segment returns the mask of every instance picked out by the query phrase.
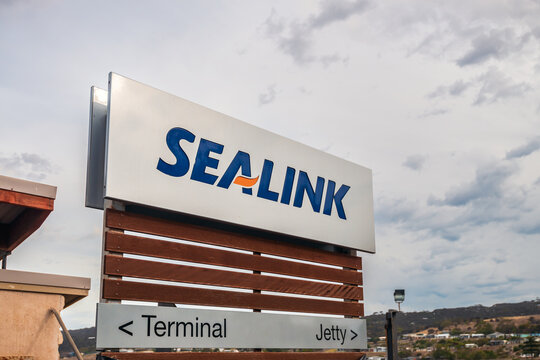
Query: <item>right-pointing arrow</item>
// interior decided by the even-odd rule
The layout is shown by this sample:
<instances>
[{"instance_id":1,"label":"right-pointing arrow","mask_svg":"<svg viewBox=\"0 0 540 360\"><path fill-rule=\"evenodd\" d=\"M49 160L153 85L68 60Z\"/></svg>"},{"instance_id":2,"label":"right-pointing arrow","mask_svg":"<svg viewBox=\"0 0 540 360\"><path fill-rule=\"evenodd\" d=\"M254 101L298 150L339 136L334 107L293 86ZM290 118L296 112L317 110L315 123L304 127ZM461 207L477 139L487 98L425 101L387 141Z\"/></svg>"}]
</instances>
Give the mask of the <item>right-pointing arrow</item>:
<instances>
[{"instance_id":1,"label":"right-pointing arrow","mask_svg":"<svg viewBox=\"0 0 540 360\"><path fill-rule=\"evenodd\" d=\"M133 336L133 333L125 328L130 325L133 324L133 321L130 321L126 323L119 326L119 330L120 330L131 336Z\"/></svg>"},{"instance_id":2,"label":"right-pointing arrow","mask_svg":"<svg viewBox=\"0 0 540 360\"><path fill-rule=\"evenodd\" d=\"M359 335L351 329L351 332L355 335L353 336L352 336L350 340L352 341L354 339Z\"/></svg>"}]
</instances>

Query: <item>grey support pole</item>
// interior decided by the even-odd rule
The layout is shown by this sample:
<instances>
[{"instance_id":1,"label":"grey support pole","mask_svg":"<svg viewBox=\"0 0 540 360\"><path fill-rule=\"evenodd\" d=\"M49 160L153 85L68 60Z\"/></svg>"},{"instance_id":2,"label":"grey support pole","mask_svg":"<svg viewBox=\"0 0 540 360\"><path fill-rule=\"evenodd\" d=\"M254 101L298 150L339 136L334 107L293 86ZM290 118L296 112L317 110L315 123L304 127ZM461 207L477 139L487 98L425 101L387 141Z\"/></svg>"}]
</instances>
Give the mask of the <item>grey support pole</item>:
<instances>
[{"instance_id":1,"label":"grey support pole","mask_svg":"<svg viewBox=\"0 0 540 360\"><path fill-rule=\"evenodd\" d=\"M10 256L10 252L6 251L5 251L1 253L2 259L2 269L6 269L7 267L7 258L9 254Z\"/></svg>"}]
</instances>

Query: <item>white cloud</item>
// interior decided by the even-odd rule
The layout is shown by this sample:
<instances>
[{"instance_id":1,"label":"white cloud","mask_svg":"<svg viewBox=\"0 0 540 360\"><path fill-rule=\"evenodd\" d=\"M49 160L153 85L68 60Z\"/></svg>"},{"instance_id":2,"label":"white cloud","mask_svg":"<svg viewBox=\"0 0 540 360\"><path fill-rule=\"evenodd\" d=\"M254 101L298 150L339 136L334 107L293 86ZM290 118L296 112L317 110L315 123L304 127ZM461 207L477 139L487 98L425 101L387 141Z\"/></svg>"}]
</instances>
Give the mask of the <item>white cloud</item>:
<instances>
[{"instance_id":1,"label":"white cloud","mask_svg":"<svg viewBox=\"0 0 540 360\"><path fill-rule=\"evenodd\" d=\"M58 172L57 166L53 165L48 159L44 158L37 154L29 153L22 153L20 154L16 153L9 155L4 155L0 152L0 174L9 175L15 177L20 177L36 181L42 181L46 179L48 175Z\"/></svg>"},{"instance_id":2,"label":"white cloud","mask_svg":"<svg viewBox=\"0 0 540 360\"><path fill-rule=\"evenodd\" d=\"M540 138L534 138L525 144L516 148L513 149L507 152L506 157L508 159L519 158L527 156L540 149Z\"/></svg>"},{"instance_id":3,"label":"white cloud","mask_svg":"<svg viewBox=\"0 0 540 360\"><path fill-rule=\"evenodd\" d=\"M414 154L416 155L411 155L407 157L405 161L403 162L403 166L404 166L412 170L416 170L417 171L421 170L427 158L426 156L418 154Z\"/></svg>"},{"instance_id":4,"label":"white cloud","mask_svg":"<svg viewBox=\"0 0 540 360\"><path fill-rule=\"evenodd\" d=\"M457 64L460 66L474 65L483 63L492 58L499 60L512 54L520 51L531 37L531 32L528 33L517 35L513 29L509 28L503 29L494 29L478 34L471 42L471 49L466 52L461 58L457 60Z\"/></svg>"},{"instance_id":5,"label":"white cloud","mask_svg":"<svg viewBox=\"0 0 540 360\"><path fill-rule=\"evenodd\" d=\"M445 195L444 200L439 200L433 199L428 203L431 205L438 205L461 206L466 205L472 201L493 198L500 198L504 191L503 186L505 181L512 175L515 170L514 166L507 164L487 164L477 170L475 179L471 182L467 183L451 188Z\"/></svg>"},{"instance_id":6,"label":"white cloud","mask_svg":"<svg viewBox=\"0 0 540 360\"><path fill-rule=\"evenodd\" d=\"M478 80L481 85L475 103L476 105L496 102L508 98L523 97L527 92L531 90L531 86L525 82L517 82L508 76L495 69L491 69L479 77Z\"/></svg>"},{"instance_id":7,"label":"white cloud","mask_svg":"<svg viewBox=\"0 0 540 360\"><path fill-rule=\"evenodd\" d=\"M264 105L272 103L275 100L276 96L276 88L275 90L276 84L271 84L273 85L269 85L263 93L259 94L259 105Z\"/></svg>"},{"instance_id":8,"label":"white cloud","mask_svg":"<svg viewBox=\"0 0 540 360\"><path fill-rule=\"evenodd\" d=\"M366 0L328 0L321 3L319 12L303 20L295 20L288 22L278 16L277 12L273 9L271 14L264 24L266 31L268 37L274 40L278 44L278 48L285 54L291 56L298 65L304 65L311 62L318 61L327 66L335 62L346 62L346 57L341 56L336 53L321 55L315 55L312 51L312 43L316 31L320 31L326 27L339 22L345 21L356 15L360 15L369 10L371 3Z\"/></svg>"},{"instance_id":9,"label":"white cloud","mask_svg":"<svg viewBox=\"0 0 540 360\"><path fill-rule=\"evenodd\" d=\"M436 99L442 97L459 97L465 94L468 89L473 88L475 93L474 105L482 105L496 102L511 98L520 98L526 95L531 89L530 83L520 81L516 81L496 68L490 68L489 70L469 81L458 80L451 84L446 86L445 85L439 86L427 96L430 99Z\"/></svg>"},{"instance_id":10,"label":"white cloud","mask_svg":"<svg viewBox=\"0 0 540 360\"><path fill-rule=\"evenodd\" d=\"M458 80L451 85L445 86L440 86L428 95L429 98L434 98L445 95L458 96L463 94L472 84L472 82L465 82L462 80Z\"/></svg>"}]
</instances>

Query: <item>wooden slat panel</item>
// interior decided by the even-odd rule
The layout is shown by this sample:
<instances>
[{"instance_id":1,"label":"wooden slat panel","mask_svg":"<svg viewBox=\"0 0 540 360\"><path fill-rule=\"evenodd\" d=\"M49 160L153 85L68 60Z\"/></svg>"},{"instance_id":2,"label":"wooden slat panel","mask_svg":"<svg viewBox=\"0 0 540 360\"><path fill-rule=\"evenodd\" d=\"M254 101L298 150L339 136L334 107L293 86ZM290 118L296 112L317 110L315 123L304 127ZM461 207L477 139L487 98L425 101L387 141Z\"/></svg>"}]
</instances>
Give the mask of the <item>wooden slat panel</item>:
<instances>
[{"instance_id":1,"label":"wooden slat panel","mask_svg":"<svg viewBox=\"0 0 540 360\"><path fill-rule=\"evenodd\" d=\"M197 305L216 306L270 310L329 314L363 316L363 303L350 303L335 301L259 294L185 287L118 280L103 279L103 297L107 299L178 303Z\"/></svg>"},{"instance_id":2,"label":"wooden slat panel","mask_svg":"<svg viewBox=\"0 0 540 360\"><path fill-rule=\"evenodd\" d=\"M105 274L112 275L171 281L238 288L308 295L316 296L362 300L363 296L362 288L351 286L340 285L262 275L212 269L136 259L107 255L105 259Z\"/></svg>"},{"instance_id":3,"label":"wooden slat panel","mask_svg":"<svg viewBox=\"0 0 540 360\"><path fill-rule=\"evenodd\" d=\"M107 232L105 249L109 251L156 257L174 260L185 261L243 269L300 277L352 284L362 285L362 272L351 271L289 261L222 250L142 237L113 232Z\"/></svg>"},{"instance_id":4,"label":"wooden slat panel","mask_svg":"<svg viewBox=\"0 0 540 360\"><path fill-rule=\"evenodd\" d=\"M195 225L154 218L148 216L112 210L108 209L106 216L106 227L115 228L180 239L252 251L333 265L361 269L361 258L345 254L339 254L292 244L287 244L280 241L260 238L244 234L235 233L222 230L203 227Z\"/></svg>"},{"instance_id":5,"label":"wooden slat panel","mask_svg":"<svg viewBox=\"0 0 540 360\"><path fill-rule=\"evenodd\" d=\"M208 360L212 359L223 360L279 360L359 360L363 357L365 353L357 352L241 352L237 353L225 352L190 352L168 353L144 353L140 352L136 353L104 352L100 354L109 358L121 360L155 360L168 359L172 360L176 359L185 360Z\"/></svg>"}]
</instances>

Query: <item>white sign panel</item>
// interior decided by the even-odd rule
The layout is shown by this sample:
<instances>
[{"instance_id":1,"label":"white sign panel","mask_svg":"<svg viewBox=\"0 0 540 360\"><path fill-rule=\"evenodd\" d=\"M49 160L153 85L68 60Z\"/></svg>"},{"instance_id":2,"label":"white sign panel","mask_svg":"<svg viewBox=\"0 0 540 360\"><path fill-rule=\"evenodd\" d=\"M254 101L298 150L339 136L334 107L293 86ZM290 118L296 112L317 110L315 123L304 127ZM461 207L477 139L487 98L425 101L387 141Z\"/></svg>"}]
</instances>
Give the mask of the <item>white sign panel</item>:
<instances>
[{"instance_id":1,"label":"white sign panel","mask_svg":"<svg viewBox=\"0 0 540 360\"><path fill-rule=\"evenodd\" d=\"M364 319L353 319L288 315L209 310L182 309L166 307L123 305L100 303L97 310L97 349L124 348L324 348L363 349L367 348L366 323Z\"/></svg>"},{"instance_id":2,"label":"white sign panel","mask_svg":"<svg viewBox=\"0 0 540 360\"><path fill-rule=\"evenodd\" d=\"M375 253L372 184L371 170L256 127L193 103L115 74L110 74L109 88L105 197L199 216Z\"/></svg>"}]
</instances>

